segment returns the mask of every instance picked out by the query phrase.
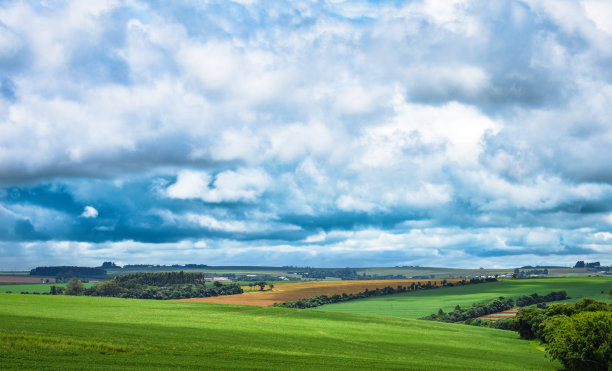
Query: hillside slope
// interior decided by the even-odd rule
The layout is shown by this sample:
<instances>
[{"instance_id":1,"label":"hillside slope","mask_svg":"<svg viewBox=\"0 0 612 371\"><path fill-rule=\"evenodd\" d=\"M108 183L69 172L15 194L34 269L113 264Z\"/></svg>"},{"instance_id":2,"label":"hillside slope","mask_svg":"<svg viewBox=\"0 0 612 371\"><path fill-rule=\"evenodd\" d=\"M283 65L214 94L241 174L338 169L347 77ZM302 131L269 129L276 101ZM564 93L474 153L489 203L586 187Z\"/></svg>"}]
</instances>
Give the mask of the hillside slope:
<instances>
[{"instance_id":1,"label":"hillside slope","mask_svg":"<svg viewBox=\"0 0 612 371\"><path fill-rule=\"evenodd\" d=\"M446 369L547 370L560 366L545 358L544 353L527 342L519 339L515 333L491 329L386 317L248 306L239 306L183 302L80 297L0 294L0 369L101 369L118 368L141 369L186 369L193 368L224 369Z\"/></svg>"}]
</instances>

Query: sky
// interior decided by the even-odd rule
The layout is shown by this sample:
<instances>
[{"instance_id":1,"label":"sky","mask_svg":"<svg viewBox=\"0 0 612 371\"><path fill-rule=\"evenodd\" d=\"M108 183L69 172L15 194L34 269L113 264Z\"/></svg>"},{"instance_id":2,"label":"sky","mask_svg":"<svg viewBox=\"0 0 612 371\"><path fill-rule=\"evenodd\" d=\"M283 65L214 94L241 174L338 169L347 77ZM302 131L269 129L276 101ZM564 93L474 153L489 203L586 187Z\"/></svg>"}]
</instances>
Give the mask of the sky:
<instances>
[{"instance_id":1,"label":"sky","mask_svg":"<svg viewBox=\"0 0 612 371\"><path fill-rule=\"evenodd\" d=\"M325 267L399 266L510 267L529 265L573 265L578 259L612 264L612 20L612 1L470 1L226 1L4 1L0 2L0 270L25 270L41 265L100 265L104 260L124 264L286 265Z\"/></svg>"}]
</instances>

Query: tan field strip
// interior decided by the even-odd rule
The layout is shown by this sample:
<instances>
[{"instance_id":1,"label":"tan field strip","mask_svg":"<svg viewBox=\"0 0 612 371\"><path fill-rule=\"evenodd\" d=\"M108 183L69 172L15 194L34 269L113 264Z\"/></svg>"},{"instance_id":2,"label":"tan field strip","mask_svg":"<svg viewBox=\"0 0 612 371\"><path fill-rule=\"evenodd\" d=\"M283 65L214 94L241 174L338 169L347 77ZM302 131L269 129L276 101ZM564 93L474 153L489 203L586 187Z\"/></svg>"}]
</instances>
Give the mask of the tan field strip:
<instances>
[{"instance_id":1,"label":"tan field strip","mask_svg":"<svg viewBox=\"0 0 612 371\"><path fill-rule=\"evenodd\" d=\"M478 317L480 319L487 319L495 321L496 320L504 318L514 318L520 308L513 308L508 310L496 313L494 313Z\"/></svg>"},{"instance_id":2,"label":"tan field strip","mask_svg":"<svg viewBox=\"0 0 612 371\"><path fill-rule=\"evenodd\" d=\"M435 283L440 287L442 284L440 279L432 279L428 280L418 279L413 280L375 280L353 281L311 281L291 283L280 283L275 285L273 290L252 292L246 292L242 294L201 298L181 299L181 301L202 302L229 304L251 305L260 306L270 306L275 303L279 303L287 301L293 301L320 295L349 294L353 294L367 290L373 290L390 286L395 288L399 285L404 286L409 286L413 283L421 282L422 285L428 282ZM456 282L461 281L461 279L447 279L446 282ZM243 286L244 290L252 289L247 286Z\"/></svg>"},{"instance_id":3,"label":"tan field strip","mask_svg":"<svg viewBox=\"0 0 612 371\"><path fill-rule=\"evenodd\" d=\"M50 282L55 282L55 278L40 277L26 276L0 276L0 283L41 283L46 279L50 280Z\"/></svg>"}]
</instances>

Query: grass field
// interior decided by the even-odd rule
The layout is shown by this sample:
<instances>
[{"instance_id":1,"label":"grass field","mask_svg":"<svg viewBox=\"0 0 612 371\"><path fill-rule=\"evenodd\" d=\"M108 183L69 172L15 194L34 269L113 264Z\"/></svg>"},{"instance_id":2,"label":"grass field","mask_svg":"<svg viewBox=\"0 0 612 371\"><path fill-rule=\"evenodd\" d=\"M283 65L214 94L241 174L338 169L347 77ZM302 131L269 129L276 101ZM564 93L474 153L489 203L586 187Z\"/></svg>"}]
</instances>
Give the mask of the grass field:
<instances>
[{"instance_id":1,"label":"grass field","mask_svg":"<svg viewBox=\"0 0 612 371\"><path fill-rule=\"evenodd\" d=\"M66 285L65 283L49 284L25 284L0 284L0 293L5 293L9 291L14 294L18 294L21 292L27 292L31 293L35 292L42 293L50 293L50 286L58 286L65 287ZM93 283L84 283L84 286L87 288L93 285Z\"/></svg>"},{"instance_id":2,"label":"grass field","mask_svg":"<svg viewBox=\"0 0 612 371\"><path fill-rule=\"evenodd\" d=\"M447 312L452 310L456 305L467 306L480 301L488 301L501 296L515 298L519 296L535 293L543 295L553 291L565 290L571 298L568 302L574 302L584 297L589 297L603 301L611 301L608 292L612 287L612 277L574 277L570 278L550 278L538 279L504 280L498 282L418 291L395 295L369 298L334 304L330 304L315 308L313 310L384 315L406 318L420 318L436 312L441 309Z\"/></svg>"},{"instance_id":3,"label":"grass field","mask_svg":"<svg viewBox=\"0 0 612 371\"><path fill-rule=\"evenodd\" d=\"M244 369L402 369L436 370L445 369L545 370L559 368L559 364L550 362L534 344L520 339L514 332L467 326L388 317L249 306L239 306L184 302L81 297L0 294L0 370L47 369Z\"/></svg>"}]
</instances>

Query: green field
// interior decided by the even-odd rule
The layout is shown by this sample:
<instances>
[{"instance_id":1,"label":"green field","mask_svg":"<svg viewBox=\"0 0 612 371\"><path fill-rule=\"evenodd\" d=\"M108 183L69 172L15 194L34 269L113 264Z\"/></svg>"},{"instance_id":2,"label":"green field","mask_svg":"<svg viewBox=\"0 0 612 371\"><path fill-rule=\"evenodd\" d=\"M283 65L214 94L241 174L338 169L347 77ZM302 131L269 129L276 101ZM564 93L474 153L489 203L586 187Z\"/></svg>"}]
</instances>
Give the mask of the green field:
<instances>
[{"instance_id":1,"label":"green field","mask_svg":"<svg viewBox=\"0 0 612 371\"><path fill-rule=\"evenodd\" d=\"M9 291L14 294L18 294L22 292L27 292L31 293L36 292L41 293L50 293L50 286L58 286L65 287L66 285L65 283L41 284L20 284L0 284L0 293L5 293ZM87 288L95 284L93 283L84 283L84 286Z\"/></svg>"},{"instance_id":2,"label":"green field","mask_svg":"<svg viewBox=\"0 0 612 371\"><path fill-rule=\"evenodd\" d=\"M123 368L146 369L408 369L432 370L447 369L543 370L559 368L559 364L550 362L534 344L520 339L514 332L467 326L388 317L247 306L235 306L184 302L81 297L0 294L0 369L110 369Z\"/></svg>"},{"instance_id":3,"label":"green field","mask_svg":"<svg viewBox=\"0 0 612 371\"><path fill-rule=\"evenodd\" d=\"M502 280L497 282L478 284L456 287L448 287L430 290L424 290L395 295L369 298L334 304L325 305L312 309L322 311L385 315L406 318L420 318L436 312L441 308L446 312L451 311L456 305L469 306L474 303L484 301L489 301L501 296L513 298L534 293L545 295L552 291L565 290L571 298L568 302L574 302L584 297L589 297L603 301L611 301L608 292L612 287L612 277L575 277L571 278L548 278L536 279Z\"/></svg>"},{"instance_id":4,"label":"green field","mask_svg":"<svg viewBox=\"0 0 612 371\"><path fill-rule=\"evenodd\" d=\"M487 276L507 274L512 274L515 268L501 268L495 269L491 268L481 269L470 269L452 268L430 267L372 267L370 268L356 268L358 274L377 275L404 275L408 277L412 276L416 276L428 278L455 278L471 276L479 276L483 275ZM564 268L548 268L548 277L585 277L590 275L595 276L600 274L596 268L574 268L566 267ZM542 269L540 268L521 268L520 271L528 271L532 269Z\"/></svg>"}]
</instances>

